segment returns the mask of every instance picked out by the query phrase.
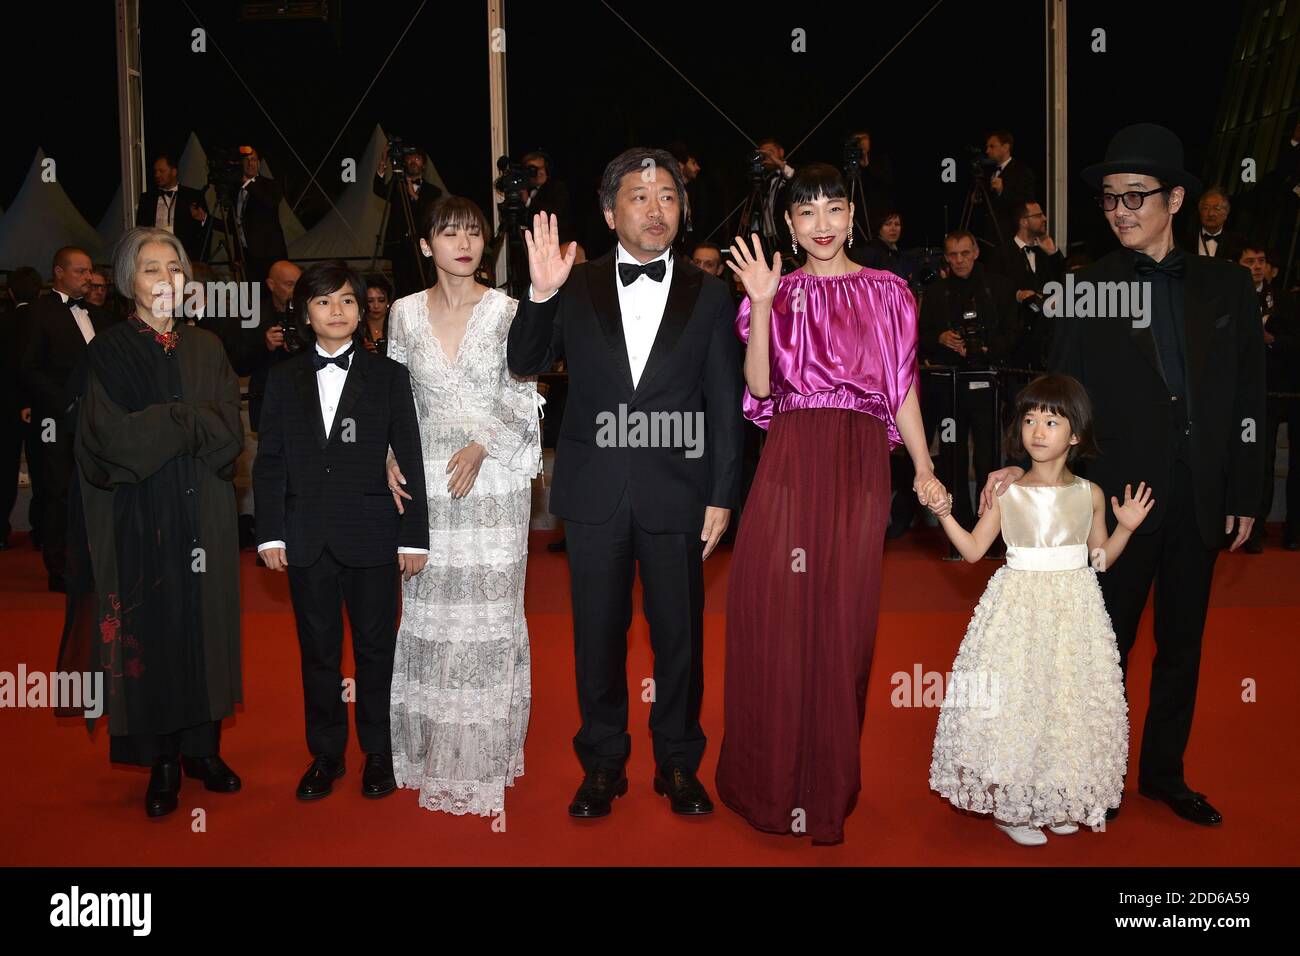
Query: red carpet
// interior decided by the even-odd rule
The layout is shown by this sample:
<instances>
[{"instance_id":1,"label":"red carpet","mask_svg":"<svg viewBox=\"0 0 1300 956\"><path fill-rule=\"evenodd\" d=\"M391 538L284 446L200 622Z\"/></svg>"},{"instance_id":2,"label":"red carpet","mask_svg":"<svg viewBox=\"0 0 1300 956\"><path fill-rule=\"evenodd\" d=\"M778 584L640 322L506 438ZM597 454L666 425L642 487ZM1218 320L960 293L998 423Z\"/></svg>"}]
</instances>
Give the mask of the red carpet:
<instances>
[{"instance_id":1,"label":"red carpet","mask_svg":"<svg viewBox=\"0 0 1300 956\"><path fill-rule=\"evenodd\" d=\"M140 808L147 772L109 766L103 730L90 739L79 721L55 719L49 710L0 709L0 764L9 778L0 786L0 864L7 865L753 865L1295 865L1300 862L1300 823L1291 811L1290 788L1300 777L1300 696L1294 692L1300 673L1300 555L1270 547L1263 555L1225 554L1220 558L1205 641L1195 725L1186 760L1189 783L1208 794L1227 822L1215 830L1193 826L1133 792L1107 832L1051 838L1046 848L1017 848L987 820L963 816L928 790L927 774L936 708L890 706L891 674L947 670L984 581L998 565L939 562L940 541L931 530L887 547L882 608L863 742L863 791L840 847L813 847L808 840L758 833L724 807L703 820L676 818L653 790L647 712L635 688L652 672L647 627L638 612L630 639L631 789L604 821L572 821L564 811L581 774L570 744L577 725L566 561L541 547L548 536L536 536L529 566L527 605L532 644L534 697L524 776L508 793L505 822L420 810L412 790L371 802L359 794L360 755L353 741L348 774L326 801L303 805L292 792L307 763L296 643L285 578L255 567L251 553L243 554L245 705L225 727L222 753L245 780L241 794L213 795L187 779L177 814L150 822ZM53 670L62 615L61 596L48 594L39 557L15 534L13 550L0 553L0 672ZM700 775L711 791L722 726L723 615L729 553L720 552L706 563L707 595L704 726L711 739ZM1130 698L1134 719L1129 784L1133 788L1153 650L1149 614L1131 661ZM1255 683L1258 702L1242 702L1244 681ZM205 832L196 832L195 808L205 810Z\"/></svg>"}]
</instances>

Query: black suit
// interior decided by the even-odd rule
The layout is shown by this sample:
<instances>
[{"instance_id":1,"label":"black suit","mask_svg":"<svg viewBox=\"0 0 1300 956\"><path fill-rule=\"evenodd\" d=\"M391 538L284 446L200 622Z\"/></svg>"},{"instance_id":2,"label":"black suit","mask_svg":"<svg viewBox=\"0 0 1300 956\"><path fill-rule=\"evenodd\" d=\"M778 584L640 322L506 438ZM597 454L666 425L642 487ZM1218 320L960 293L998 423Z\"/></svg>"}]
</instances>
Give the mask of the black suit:
<instances>
[{"instance_id":1,"label":"black suit","mask_svg":"<svg viewBox=\"0 0 1300 956\"><path fill-rule=\"evenodd\" d=\"M1050 255L1038 248L1034 253L1034 269L1030 270L1029 255L1012 238L984 259L990 272L995 272L1007 278L1017 290L1031 290L1041 295L1047 282L1063 282L1065 272L1065 258L1060 249ZM1005 363L1008 367L1038 369L1044 368L1051 343L1051 319L1041 314L1041 301L1027 300L1019 304L1020 335L1005 355ZM1034 311L1031 305L1037 305L1040 311Z\"/></svg>"},{"instance_id":2,"label":"black suit","mask_svg":"<svg viewBox=\"0 0 1300 956\"><path fill-rule=\"evenodd\" d=\"M1144 480L1154 491L1155 504L1114 567L1102 575L1102 587L1125 668L1153 580L1155 587L1155 636L1157 648L1139 770L1140 785L1176 795L1186 793L1182 760L1192 721L1202 640L1214 562L1224 541L1225 515L1258 516L1262 497L1263 445L1257 430L1265 419L1264 350L1259 305L1248 273L1234 264L1187 254L1181 339L1186 401L1173 399L1152 322L1140 328L1130 318L1058 318L1050 368L1077 377L1090 393L1100 457L1087 462L1087 477L1099 484L1106 498L1107 528L1117 526L1108 500ZM1131 282L1137 279L1131 253L1121 248L1076 274L1075 282Z\"/></svg>"},{"instance_id":3,"label":"black suit","mask_svg":"<svg viewBox=\"0 0 1300 956\"><path fill-rule=\"evenodd\" d=\"M1018 223L1014 217L1014 210L1018 204L1036 200L1036 178L1032 169L1021 161L1011 158L998 176L1003 184L1000 193L989 186L989 197L992 204L992 213L1000 227L1001 241L1010 242L1018 229ZM989 223L987 239L996 244L1000 241L998 236ZM990 184L994 177L990 170Z\"/></svg>"},{"instance_id":4,"label":"black suit","mask_svg":"<svg viewBox=\"0 0 1300 956\"><path fill-rule=\"evenodd\" d=\"M1244 240L1242 234L1224 227L1217 236L1213 258L1234 261L1239 257L1241 244ZM1203 228L1197 219L1192 218L1182 237L1181 248L1193 255L1200 255L1200 242Z\"/></svg>"},{"instance_id":5,"label":"black suit","mask_svg":"<svg viewBox=\"0 0 1300 956\"><path fill-rule=\"evenodd\" d=\"M198 205L206 214L208 210L204 196L200 190L178 184L172 204L172 232L181 242L191 261L202 261L205 257L203 247L207 229L191 215L191 204ZM143 227L156 227L158 201L162 190L156 187L141 194L136 211L136 225Z\"/></svg>"},{"instance_id":6,"label":"black suit","mask_svg":"<svg viewBox=\"0 0 1300 956\"><path fill-rule=\"evenodd\" d=\"M265 279L272 263L287 258L287 248L279 217L279 206L284 197L283 188L276 180L258 176L236 192L234 214L241 224L244 241L242 251L246 264L248 281L261 281ZM211 217L211 227L225 232L232 232L221 218ZM241 196L246 193L242 198L243 212L241 217L239 211Z\"/></svg>"},{"instance_id":7,"label":"black suit","mask_svg":"<svg viewBox=\"0 0 1300 956\"><path fill-rule=\"evenodd\" d=\"M1287 424L1288 436L1295 435L1296 439L1289 439L1286 488L1285 540L1300 540L1300 397L1295 397L1300 391L1300 307L1295 298L1279 288L1267 284L1258 294L1266 332L1274 341L1266 344L1266 383L1268 388L1264 469L1265 477L1264 496L1256 529L1258 537L1263 538L1263 524L1272 507L1275 481L1274 476L1278 429L1281 424Z\"/></svg>"},{"instance_id":8,"label":"black suit","mask_svg":"<svg viewBox=\"0 0 1300 956\"><path fill-rule=\"evenodd\" d=\"M21 366L22 383L32 407L32 429L42 443L39 480L40 494L46 503L42 531L44 561L51 579L60 580L64 571L67 517L67 488L73 472L73 434L75 430L75 416L66 413L84 389L86 374L86 342L71 309L57 292L51 292L27 307L26 330ZM107 329L115 319L105 310L87 303L85 307L96 335Z\"/></svg>"},{"instance_id":9,"label":"black suit","mask_svg":"<svg viewBox=\"0 0 1300 956\"><path fill-rule=\"evenodd\" d=\"M403 365L355 346L331 431L326 436L312 349L275 367L269 376L253 478L259 544L283 540L301 650L308 744L313 755L342 755L347 741L347 710L341 696L342 600L347 604L354 642L358 740L367 753L390 752L388 707L395 645L398 584L396 554L399 547L427 549L429 538L421 445L409 375ZM387 486L386 459L390 445L405 477L412 498L399 516Z\"/></svg>"},{"instance_id":10,"label":"black suit","mask_svg":"<svg viewBox=\"0 0 1300 956\"><path fill-rule=\"evenodd\" d=\"M508 336L508 364L514 374L538 374L563 357L569 371L569 392L556 452L549 510L565 520L571 575L579 697L583 724L573 744L585 767L622 766L628 758L626 652L634 568L639 561L655 659L656 695L650 718L657 764L677 762L694 771L706 745L698 714L702 695L703 583L700 534L707 505L734 510L739 503L743 434L740 408L742 389L740 346L733 327L735 311L724 284L677 256L661 323L640 380L633 384L616 281L615 252L575 267L563 289L544 303L521 302ZM678 413L704 423L702 455L691 458L683 447L626 447L600 439L601 423L621 410Z\"/></svg>"},{"instance_id":11,"label":"black suit","mask_svg":"<svg viewBox=\"0 0 1300 956\"><path fill-rule=\"evenodd\" d=\"M404 175L395 175L386 180L377 173L372 186L375 195L387 201L391 194L392 204L388 210L383 250L384 256L392 262L395 298L400 298L422 290L433 284L434 272L431 260L425 260L418 248L421 226L427 212L442 196L442 192L435 184L418 179L417 197L410 201L411 219L414 232L408 231L400 189L407 183ZM421 266L428 276L421 276Z\"/></svg>"}]
</instances>

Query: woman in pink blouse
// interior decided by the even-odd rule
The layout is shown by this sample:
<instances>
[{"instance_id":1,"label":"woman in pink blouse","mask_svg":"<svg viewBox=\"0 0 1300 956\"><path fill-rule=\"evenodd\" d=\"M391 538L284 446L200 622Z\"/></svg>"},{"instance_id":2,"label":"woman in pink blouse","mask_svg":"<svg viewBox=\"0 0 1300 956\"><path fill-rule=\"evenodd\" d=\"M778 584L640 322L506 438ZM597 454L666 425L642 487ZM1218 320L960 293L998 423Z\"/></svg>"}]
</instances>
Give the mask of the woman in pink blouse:
<instances>
[{"instance_id":1,"label":"woman in pink blouse","mask_svg":"<svg viewBox=\"0 0 1300 956\"><path fill-rule=\"evenodd\" d=\"M804 267L782 277L779 252L769 268L756 236L751 251L738 236L728 265L742 278L747 295L736 318L739 336L746 342L744 415L769 432L735 545L728 593L725 680L725 731L716 778L720 799L760 830L810 835L817 843L837 843L860 787L859 750L878 608L883 541L890 505L889 450L902 443L916 466L914 489L923 504L945 500L947 492L934 476L916 393L916 303L904 280L888 272L856 267L844 252L852 237L852 208L840 172L824 163L801 168L789 184L786 223L807 254Z\"/></svg>"}]
</instances>

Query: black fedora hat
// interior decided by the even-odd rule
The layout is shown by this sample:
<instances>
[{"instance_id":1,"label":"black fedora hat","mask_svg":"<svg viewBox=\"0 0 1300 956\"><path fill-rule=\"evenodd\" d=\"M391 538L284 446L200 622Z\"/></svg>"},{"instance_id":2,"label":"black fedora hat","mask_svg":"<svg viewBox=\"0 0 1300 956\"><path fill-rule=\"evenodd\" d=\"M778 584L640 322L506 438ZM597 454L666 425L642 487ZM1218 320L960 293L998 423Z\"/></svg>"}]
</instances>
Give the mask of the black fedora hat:
<instances>
[{"instance_id":1,"label":"black fedora hat","mask_svg":"<svg viewBox=\"0 0 1300 956\"><path fill-rule=\"evenodd\" d=\"M1100 189L1102 180L1105 176L1117 173L1136 173L1154 176L1173 186L1182 186L1190 193L1199 193L1202 187L1199 179L1183 168L1184 152L1181 140L1169 129L1153 123L1138 123L1123 128L1113 136L1107 148L1104 161L1087 167L1082 172L1083 177L1094 189Z\"/></svg>"}]
</instances>

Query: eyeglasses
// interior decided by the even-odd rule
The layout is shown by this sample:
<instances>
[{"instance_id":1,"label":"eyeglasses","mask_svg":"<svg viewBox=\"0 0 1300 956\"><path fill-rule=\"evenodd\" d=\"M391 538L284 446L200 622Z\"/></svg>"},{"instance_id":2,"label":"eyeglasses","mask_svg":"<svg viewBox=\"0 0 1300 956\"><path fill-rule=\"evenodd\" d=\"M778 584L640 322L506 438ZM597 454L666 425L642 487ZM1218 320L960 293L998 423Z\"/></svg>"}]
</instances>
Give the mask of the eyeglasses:
<instances>
[{"instance_id":1,"label":"eyeglasses","mask_svg":"<svg viewBox=\"0 0 1300 956\"><path fill-rule=\"evenodd\" d=\"M1135 210L1141 207L1147 197L1158 193L1170 191L1172 187L1163 186L1156 189L1145 191L1128 191L1121 195L1107 192L1103 192L1098 198L1099 204L1104 211L1111 211L1115 209L1122 197L1124 206L1130 210Z\"/></svg>"}]
</instances>

